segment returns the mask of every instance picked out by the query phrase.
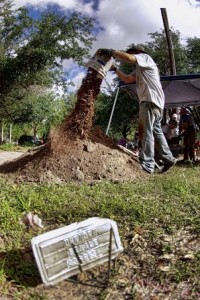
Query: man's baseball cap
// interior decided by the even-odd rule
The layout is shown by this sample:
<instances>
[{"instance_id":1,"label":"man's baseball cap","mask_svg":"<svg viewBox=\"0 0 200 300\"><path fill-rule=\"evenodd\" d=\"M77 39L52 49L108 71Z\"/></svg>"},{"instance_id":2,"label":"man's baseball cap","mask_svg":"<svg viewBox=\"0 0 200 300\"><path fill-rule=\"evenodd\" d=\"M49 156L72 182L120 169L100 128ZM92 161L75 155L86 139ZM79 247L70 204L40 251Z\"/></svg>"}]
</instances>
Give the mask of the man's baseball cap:
<instances>
[{"instance_id":1,"label":"man's baseball cap","mask_svg":"<svg viewBox=\"0 0 200 300\"><path fill-rule=\"evenodd\" d=\"M139 45L135 45L137 46L133 46L126 50L126 53L131 53L135 51L140 51L142 53L146 53L145 49L141 46Z\"/></svg>"}]
</instances>

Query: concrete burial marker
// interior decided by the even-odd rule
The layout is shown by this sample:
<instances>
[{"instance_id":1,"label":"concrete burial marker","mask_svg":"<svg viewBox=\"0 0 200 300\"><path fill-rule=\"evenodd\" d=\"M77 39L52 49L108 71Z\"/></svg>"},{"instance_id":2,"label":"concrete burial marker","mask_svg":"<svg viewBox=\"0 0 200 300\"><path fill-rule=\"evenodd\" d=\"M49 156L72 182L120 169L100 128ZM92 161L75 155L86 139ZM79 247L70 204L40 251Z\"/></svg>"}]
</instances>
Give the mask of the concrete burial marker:
<instances>
[{"instance_id":1,"label":"concrete burial marker","mask_svg":"<svg viewBox=\"0 0 200 300\"><path fill-rule=\"evenodd\" d=\"M109 262L111 259L115 259L123 250L123 247L121 243L116 222L110 219L94 218L89 218L87 220L69 225L43 234L32 239L31 243L36 262L43 282L46 285L53 285L62 280L94 267L105 262Z\"/></svg>"}]
</instances>

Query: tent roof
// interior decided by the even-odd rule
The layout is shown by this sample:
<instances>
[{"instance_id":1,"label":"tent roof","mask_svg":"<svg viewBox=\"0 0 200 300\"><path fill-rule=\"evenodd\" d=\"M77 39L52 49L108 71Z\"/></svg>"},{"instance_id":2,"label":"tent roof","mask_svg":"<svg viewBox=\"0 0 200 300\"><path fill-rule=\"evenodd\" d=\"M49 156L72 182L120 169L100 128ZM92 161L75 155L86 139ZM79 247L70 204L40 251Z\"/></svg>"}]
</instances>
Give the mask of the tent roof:
<instances>
[{"instance_id":1,"label":"tent roof","mask_svg":"<svg viewBox=\"0 0 200 300\"><path fill-rule=\"evenodd\" d=\"M186 106L191 106L200 105L200 74L190 74L186 75L181 75L161 76L161 82L162 86L165 96L165 106L166 108ZM136 88L136 84L124 84L122 81L119 85L119 87L125 90L129 95L133 97L137 97Z\"/></svg>"}]
</instances>

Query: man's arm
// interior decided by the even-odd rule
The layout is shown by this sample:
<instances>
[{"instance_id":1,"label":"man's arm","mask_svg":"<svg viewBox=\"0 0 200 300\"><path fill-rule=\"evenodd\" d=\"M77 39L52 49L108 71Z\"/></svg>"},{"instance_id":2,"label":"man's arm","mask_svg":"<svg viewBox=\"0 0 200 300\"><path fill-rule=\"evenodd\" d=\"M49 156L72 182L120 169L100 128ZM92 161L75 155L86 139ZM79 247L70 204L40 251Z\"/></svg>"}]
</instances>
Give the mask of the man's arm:
<instances>
[{"instance_id":1,"label":"man's arm","mask_svg":"<svg viewBox=\"0 0 200 300\"><path fill-rule=\"evenodd\" d=\"M112 55L112 57L120 60L123 61L130 63L135 64L137 61L134 55L133 54L129 54L124 52L118 51L113 50ZM135 83L136 81L136 77L132 74L126 74L123 72L117 69L116 72L116 74L123 82L128 83Z\"/></svg>"},{"instance_id":2,"label":"man's arm","mask_svg":"<svg viewBox=\"0 0 200 300\"><path fill-rule=\"evenodd\" d=\"M103 48L98 50L97 50L96 54L99 55L106 55L111 58L111 57L116 58L123 61L134 64L138 61L137 60L134 54L130 54L125 52L120 51L116 51L112 49L109 49Z\"/></svg>"},{"instance_id":3,"label":"man's arm","mask_svg":"<svg viewBox=\"0 0 200 300\"><path fill-rule=\"evenodd\" d=\"M128 83L135 83L136 81L136 77L134 75L130 74L126 74L121 71L117 69L116 70L115 72L116 74L123 82Z\"/></svg>"},{"instance_id":4,"label":"man's arm","mask_svg":"<svg viewBox=\"0 0 200 300\"><path fill-rule=\"evenodd\" d=\"M97 52L97 54L102 55L102 54L106 55L110 55L109 56L120 60L129 63L134 64L137 62L136 58L133 54L129 54L125 52L117 51L116 51L112 49L99 49ZM110 71L115 71L117 76L124 82L127 83L134 83L136 82L136 78L132 73L128 74L126 74L115 67L111 67Z\"/></svg>"},{"instance_id":5,"label":"man's arm","mask_svg":"<svg viewBox=\"0 0 200 300\"><path fill-rule=\"evenodd\" d=\"M135 64L137 62L136 58L133 54L129 54L125 52L117 51L113 50L112 53L112 57L115 58L119 59L120 60L125 61L129 63Z\"/></svg>"}]
</instances>

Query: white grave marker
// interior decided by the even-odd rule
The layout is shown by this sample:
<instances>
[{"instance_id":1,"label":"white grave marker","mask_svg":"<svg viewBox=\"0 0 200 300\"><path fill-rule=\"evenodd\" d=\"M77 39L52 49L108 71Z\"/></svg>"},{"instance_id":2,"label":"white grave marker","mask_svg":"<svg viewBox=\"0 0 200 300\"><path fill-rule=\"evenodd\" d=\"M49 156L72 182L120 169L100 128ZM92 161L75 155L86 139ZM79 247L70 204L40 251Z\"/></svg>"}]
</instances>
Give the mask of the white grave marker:
<instances>
[{"instance_id":1,"label":"white grave marker","mask_svg":"<svg viewBox=\"0 0 200 300\"><path fill-rule=\"evenodd\" d=\"M95 218L91 218L84 221L66 226L43 234L33 238L31 242L33 251L36 261L42 280L45 285L53 285L58 282L91 268L115 258L124 250L120 240L116 222L109 219Z\"/></svg>"}]
</instances>

